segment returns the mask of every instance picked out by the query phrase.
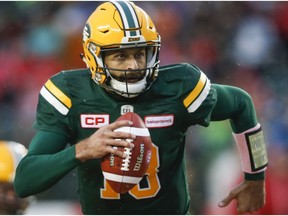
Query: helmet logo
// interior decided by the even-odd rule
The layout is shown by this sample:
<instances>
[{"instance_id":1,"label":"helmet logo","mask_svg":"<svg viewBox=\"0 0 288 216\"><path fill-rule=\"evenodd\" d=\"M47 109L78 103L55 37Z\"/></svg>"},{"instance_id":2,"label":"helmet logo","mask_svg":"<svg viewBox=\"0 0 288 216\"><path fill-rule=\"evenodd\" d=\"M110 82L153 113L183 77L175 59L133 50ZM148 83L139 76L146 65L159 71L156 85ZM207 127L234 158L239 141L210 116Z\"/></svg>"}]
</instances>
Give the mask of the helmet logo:
<instances>
[{"instance_id":1,"label":"helmet logo","mask_svg":"<svg viewBox=\"0 0 288 216\"><path fill-rule=\"evenodd\" d=\"M87 23L84 28L83 31L83 42L85 42L89 37L90 39L91 33L91 32L89 24Z\"/></svg>"},{"instance_id":2,"label":"helmet logo","mask_svg":"<svg viewBox=\"0 0 288 216\"><path fill-rule=\"evenodd\" d=\"M128 40L128 42L131 42L140 41L140 37L130 37Z\"/></svg>"}]
</instances>

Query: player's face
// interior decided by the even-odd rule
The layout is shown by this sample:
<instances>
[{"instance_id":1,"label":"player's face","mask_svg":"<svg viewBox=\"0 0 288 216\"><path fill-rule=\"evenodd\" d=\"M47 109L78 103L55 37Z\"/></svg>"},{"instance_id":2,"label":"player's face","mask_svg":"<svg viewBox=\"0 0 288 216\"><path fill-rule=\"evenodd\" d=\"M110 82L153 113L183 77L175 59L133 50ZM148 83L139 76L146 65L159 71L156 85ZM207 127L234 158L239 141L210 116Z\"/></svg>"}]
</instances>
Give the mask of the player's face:
<instances>
[{"instance_id":1,"label":"player's face","mask_svg":"<svg viewBox=\"0 0 288 216\"><path fill-rule=\"evenodd\" d=\"M15 193L14 188L12 183L0 182L0 214L10 214L8 215L17 214L21 214L27 208L28 204L28 198L26 198L22 199L17 197Z\"/></svg>"},{"instance_id":2,"label":"player's face","mask_svg":"<svg viewBox=\"0 0 288 216\"><path fill-rule=\"evenodd\" d=\"M125 49L112 51L106 51L104 57L104 61L106 65L109 69L111 76L119 81L124 82L127 80L128 83L134 83L139 81L142 80L145 74L146 62L146 49L144 48L133 48L129 49ZM115 69L117 70L112 70Z\"/></svg>"}]
</instances>

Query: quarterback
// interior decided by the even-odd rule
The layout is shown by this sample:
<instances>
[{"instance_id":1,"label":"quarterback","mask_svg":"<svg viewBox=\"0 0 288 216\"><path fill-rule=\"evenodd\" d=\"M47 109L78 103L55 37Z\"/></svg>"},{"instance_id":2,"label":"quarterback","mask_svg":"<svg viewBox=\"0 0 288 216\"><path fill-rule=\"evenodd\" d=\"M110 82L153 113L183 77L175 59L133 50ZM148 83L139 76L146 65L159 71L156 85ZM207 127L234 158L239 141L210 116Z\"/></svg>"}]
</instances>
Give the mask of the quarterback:
<instances>
[{"instance_id":1,"label":"quarterback","mask_svg":"<svg viewBox=\"0 0 288 216\"><path fill-rule=\"evenodd\" d=\"M265 203L265 170L268 163L263 132L257 118L251 96L243 90L232 86L226 86L212 83L198 67L190 64L180 64L159 66L160 36L147 13L130 1L114 1L101 4L89 17L83 31L83 53L82 58L88 68L60 72L49 79L43 86L40 92L34 127L38 130L29 147L28 153L18 166L15 181L15 188L18 195L24 197L46 190L75 168L77 169L79 197L84 214L187 214L190 200L185 170L185 134L188 127L198 124L206 127L212 121L230 120L231 128L237 144L241 158L244 179L242 183L234 188L218 205L225 208L232 200L236 199L238 213L252 212L262 207ZM118 128L132 125L129 120L114 121L127 112L135 112L143 119L150 133L153 144L150 164L146 174L138 185L125 194L118 194L110 188L101 171L101 159L109 153L124 158L128 155L114 147L133 148L134 134L114 131Z\"/></svg>"}]
</instances>

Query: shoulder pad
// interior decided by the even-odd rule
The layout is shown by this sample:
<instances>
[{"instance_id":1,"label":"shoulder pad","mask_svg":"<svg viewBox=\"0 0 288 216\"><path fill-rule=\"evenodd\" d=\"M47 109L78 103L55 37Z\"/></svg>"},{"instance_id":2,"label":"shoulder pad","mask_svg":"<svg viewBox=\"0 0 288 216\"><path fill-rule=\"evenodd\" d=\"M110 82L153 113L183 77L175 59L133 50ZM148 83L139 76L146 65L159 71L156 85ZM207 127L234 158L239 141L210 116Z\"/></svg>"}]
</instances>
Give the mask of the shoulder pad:
<instances>
[{"instance_id":1,"label":"shoulder pad","mask_svg":"<svg viewBox=\"0 0 288 216\"><path fill-rule=\"evenodd\" d=\"M68 92L65 92L65 80L64 73L59 73L48 80L41 89L40 91L40 95L48 102L58 111L63 115L67 115L69 111L69 110L72 106L72 101L68 94Z\"/></svg>"}]
</instances>

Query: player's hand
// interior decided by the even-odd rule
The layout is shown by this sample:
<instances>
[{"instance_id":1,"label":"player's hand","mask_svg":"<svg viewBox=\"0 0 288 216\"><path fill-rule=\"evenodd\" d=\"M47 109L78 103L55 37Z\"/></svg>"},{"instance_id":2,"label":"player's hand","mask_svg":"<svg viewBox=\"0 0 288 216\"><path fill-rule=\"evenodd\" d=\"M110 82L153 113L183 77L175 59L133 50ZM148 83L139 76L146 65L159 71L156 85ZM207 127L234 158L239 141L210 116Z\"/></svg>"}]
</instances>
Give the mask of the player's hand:
<instances>
[{"instance_id":1,"label":"player's hand","mask_svg":"<svg viewBox=\"0 0 288 216\"><path fill-rule=\"evenodd\" d=\"M129 142L125 139L131 140L135 140L135 135L129 133L121 132L114 132L115 129L126 126L132 126L133 122L125 120L117 121L106 126L102 127L89 137L83 140L76 144L75 149L76 152L75 155L76 158L83 162L89 159L97 158L101 158L110 153L126 159L126 155L123 152L113 148L113 146L133 148L134 146L133 142Z\"/></svg>"},{"instance_id":2,"label":"player's hand","mask_svg":"<svg viewBox=\"0 0 288 216\"><path fill-rule=\"evenodd\" d=\"M233 189L226 198L225 198L217 205L220 207L225 207L234 199L236 199L237 203L237 212L240 214L247 213L251 213L258 210L264 206L265 202L265 182L264 180L260 180L258 181L245 181L240 184Z\"/></svg>"}]
</instances>

